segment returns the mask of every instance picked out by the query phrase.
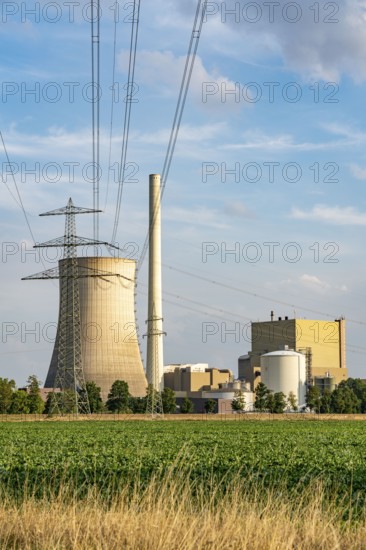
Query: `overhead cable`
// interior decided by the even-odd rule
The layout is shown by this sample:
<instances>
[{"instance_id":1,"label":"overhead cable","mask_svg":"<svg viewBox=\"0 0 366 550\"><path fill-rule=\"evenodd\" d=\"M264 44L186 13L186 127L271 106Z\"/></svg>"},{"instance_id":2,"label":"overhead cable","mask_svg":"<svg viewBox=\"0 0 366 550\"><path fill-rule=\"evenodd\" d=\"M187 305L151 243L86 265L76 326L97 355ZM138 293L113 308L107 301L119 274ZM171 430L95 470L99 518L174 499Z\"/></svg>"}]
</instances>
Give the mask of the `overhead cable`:
<instances>
[{"instance_id":1,"label":"overhead cable","mask_svg":"<svg viewBox=\"0 0 366 550\"><path fill-rule=\"evenodd\" d=\"M128 74L128 79L126 87L125 109L124 116L123 136L118 179L118 187L116 204L115 217L111 241L113 245L115 242L118 228L123 190L125 180L126 162L127 157L128 143L132 103L135 101L133 98L135 91L135 84L134 80L136 56L139 24L140 6L140 0L134 0L133 9L133 14L131 31L130 46Z\"/></svg>"},{"instance_id":2,"label":"overhead cable","mask_svg":"<svg viewBox=\"0 0 366 550\"><path fill-rule=\"evenodd\" d=\"M162 199L169 174L171 164L174 153L182 118L195 60L204 20L206 12L207 0L198 0L194 22L189 45L183 74L173 122L161 176L161 191L160 200ZM149 228L148 234L145 239L138 265L138 270L142 266L149 244L149 235L155 220L157 210L156 208Z\"/></svg>"}]
</instances>

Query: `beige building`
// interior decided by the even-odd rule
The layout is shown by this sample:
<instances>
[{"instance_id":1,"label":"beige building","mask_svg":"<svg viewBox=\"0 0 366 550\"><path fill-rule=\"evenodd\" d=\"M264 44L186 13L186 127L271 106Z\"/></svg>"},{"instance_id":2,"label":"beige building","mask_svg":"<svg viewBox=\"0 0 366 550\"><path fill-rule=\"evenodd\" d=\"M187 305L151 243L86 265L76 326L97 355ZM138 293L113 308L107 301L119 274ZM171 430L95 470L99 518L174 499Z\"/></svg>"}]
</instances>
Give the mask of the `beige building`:
<instances>
[{"instance_id":1,"label":"beige building","mask_svg":"<svg viewBox=\"0 0 366 550\"><path fill-rule=\"evenodd\" d=\"M86 382L93 381L101 387L103 400L106 400L113 382L117 380L122 380L128 383L130 393L134 396L145 396L147 384L142 362L138 339L135 315L135 275L136 261L128 259L105 257L78 257L79 276L80 315L81 329L81 352L84 375ZM58 359L59 327L55 345L45 385L46 389L54 387ZM105 277L86 277L82 275L104 273ZM60 278L60 293L66 280Z\"/></svg>"},{"instance_id":2,"label":"beige building","mask_svg":"<svg viewBox=\"0 0 366 550\"><path fill-rule=\"evenodd\" d=\"M272 316L272 321L260 322L253 322L251 326L251 333L252 349L247 356L239 357L239 378L249 381L253 390L261 379L260 356L264 354L282 349L287 345L289 349L305 354L306 359L306 376L308 383L313 384L323 378L332 378L335 385L348 378L348 371L346 367L345 336L345 319L338 319L334 321L298 319L279 318L275 321Z\"/></svg>"},{"instance_id":3,"label":"beige building","mask_svg":"<svg viewBox=\"0 0 366 550\"><path fill-rule=\"evenodd\" d=\"M231 370L221 370L214 368L209 368L207 364L201 364L169 365L164 368L164 386L170 388L176 392L186 392L189 394L196 392L209 391L214 389L218 389L220 384L224 384L233 380L233 374Z\"/></svg>"}]
</instances>

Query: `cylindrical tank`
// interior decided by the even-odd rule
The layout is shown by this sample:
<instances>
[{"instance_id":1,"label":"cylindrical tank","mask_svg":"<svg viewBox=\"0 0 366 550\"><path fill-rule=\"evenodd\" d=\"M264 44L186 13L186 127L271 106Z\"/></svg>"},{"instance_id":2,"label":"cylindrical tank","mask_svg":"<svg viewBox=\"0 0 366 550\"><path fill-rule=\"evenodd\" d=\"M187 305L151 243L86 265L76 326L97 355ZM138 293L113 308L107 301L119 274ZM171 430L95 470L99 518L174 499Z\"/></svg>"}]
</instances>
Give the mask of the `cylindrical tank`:
<instances>
[{"instance_id":1,"label":"cylindrical tank","mask_svg":"<svg viewBox=\"0 0 366 550\"><path fill-rule=\"evenodd\" d=\"M273 391L274 393L283 392L287 398L292 391L297 399L298 407L304 406L306 402L306 370L305 355L296 352L284 350L272 352L262 355L260 359L261 365L261 379L268 389Z\"/></svg>"}]
</instances>

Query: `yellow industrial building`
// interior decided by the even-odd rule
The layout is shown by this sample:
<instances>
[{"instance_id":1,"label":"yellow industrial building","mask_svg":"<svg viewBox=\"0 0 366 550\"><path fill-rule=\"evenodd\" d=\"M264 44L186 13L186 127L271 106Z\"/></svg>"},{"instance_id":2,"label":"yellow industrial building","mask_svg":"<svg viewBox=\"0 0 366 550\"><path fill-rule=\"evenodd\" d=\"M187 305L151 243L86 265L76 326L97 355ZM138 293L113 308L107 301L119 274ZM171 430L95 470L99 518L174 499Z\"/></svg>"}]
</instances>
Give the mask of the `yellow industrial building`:
<instances>
[{"instance_id":1,"label":"yellow industrial building","mask_svg":"<svg viewBox=\"0 0 366 550\"><path fill-rule=\"evenodd\" d=\"M233 375L232 371L227 369L221 370L214 368L208 368L208 364L199 364L169 365L164 368L164 386L169 388L177 392L186 392L188 396L196 392L215 390L219 388L220 384L224 384L233 380Z\"/></svg>"},{"instance_id":2,"label":"yellow industrial building","mask_svg":"<svg viewBox=\"0 0 366 550\"><path fill-rule=\"evenodd\" d=\"M271 320L263 322L252 322L251 327L251 333L252 349L248 355L239 358L239 379L244 379L249 382L253 391L261 380L260 355L282 349L286 346L290 349L304 354L306 358L306 376L308 384L314 384L320 387L328 387L333 388L343 380L348 379L348 371L346 367L345 334L345 320L341 318L334 321L318 320L279 318L275 321L271 312Z\"/></svg>"}]
</instances>

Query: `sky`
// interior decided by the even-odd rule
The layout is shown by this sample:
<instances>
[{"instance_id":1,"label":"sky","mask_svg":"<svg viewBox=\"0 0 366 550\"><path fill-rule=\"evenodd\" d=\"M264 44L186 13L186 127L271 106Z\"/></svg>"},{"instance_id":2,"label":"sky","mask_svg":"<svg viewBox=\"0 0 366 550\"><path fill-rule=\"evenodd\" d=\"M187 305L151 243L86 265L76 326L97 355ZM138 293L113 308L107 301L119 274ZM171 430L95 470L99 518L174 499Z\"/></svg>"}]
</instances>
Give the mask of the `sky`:
<instances>
[{"instance_id":1,"label":"sky","mask_svg":"<svg viewBox=\"0 0 366 550\"><path fill-rule=\"evenodd\" d=\"M350 376L365 378L365 276L364 237L366 229L366 126L363 106L366 88L366 4L365 0L279 2L208 2L186 104L162 204L163 303L165 339L164 364L207 362L211 367L237 369L237 358L250 350L250 321L269 320L271 309L280 317L316 319L326 321L346 317L347 361ZM0 376L14 379L21 386L32 373L45 380L52 352L58 312L58 281L21 281L22 277L56 266L61 251L35 253L31 245L62 235L64 218L42 218L37 214L65 206L70 195L77 206L92 207L93 189L91 180L92 138L90 2L2 2L0 9L0 61L1 83L0 128L12 169L0 142L1 201L1 309ZM148 227L148 174L162 172L197 4L194 0L146 0L141 6L128 153L129 175L124 187L116 241L131 258L139 259ZM123 128L132 9L132 3L101 0L100 29L101 74L100 101L101 178L100 185L100 239L110 241L114 224ZM139 270L137 293L137 316L143 354L147 342L142 339L147 313L147 261ZM78 234L92 237L92 218L84 215L78 219ZM116 25L116 60L113 87L114 31ZM29 228L20 204L18 191L29 222Z\"/></svg>"}]
</instances>

